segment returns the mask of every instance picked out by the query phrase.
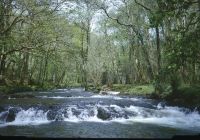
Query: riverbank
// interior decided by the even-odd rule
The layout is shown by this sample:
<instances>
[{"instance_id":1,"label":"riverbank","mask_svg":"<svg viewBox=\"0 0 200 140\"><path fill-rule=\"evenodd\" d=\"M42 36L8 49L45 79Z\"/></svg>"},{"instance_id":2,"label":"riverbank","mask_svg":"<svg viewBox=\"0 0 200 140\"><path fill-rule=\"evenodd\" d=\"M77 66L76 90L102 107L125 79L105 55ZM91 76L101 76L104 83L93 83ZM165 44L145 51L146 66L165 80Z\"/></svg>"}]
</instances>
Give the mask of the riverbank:
<instances>
[{"instance_id":1,"label":"riverbank","mask_svg":"<svg viewBox=\"0 0 200 140\"><path fill-rule=\"evenodd\" d=\"M26 92L37 91L47 90L51 89L50 87L46 88L48 87L42 87L30 85L25 86L19 85L11 85L13 86L9 85L10 86L3 85L5 86L0 86L0 98L32 98L35 96L26 93ZM16 94L16 93L20 93L21 94Z\"/></svg>"},{"instance_id":2,"label":"riverbank","mask_svg":"<svg viewBox=\"0 0 200 140\"><path fill-rule=\"evenodd\" d=\"M153 85L112 85L114 86L110 89L113 91L118 91L121 93L118 95L132 95L141 96L153 99L157 99L167 101L170 105L177 106L181 106L189 108L196 108L200 110L200 86L196 85L192 86L187 85L179 87L176 93L173 93L169 90L171 89L166 89L162 94L158 95L154 93L154 89Z\"/></svg>"},{"instance_id":3,"label":"riverbank","mask_svg":"<svg viewBox=\"0 0 200 140\"><path fill-rule=\"evenodd\" d=\"M35 91L50 90L54 88L55 87L45 87L33 85L29 85L25 86L21 85L14 85L12 86L0 86L0 94L11 94L19 92Z\"/></svg>"},{"instance_id":4,"label":"riverbank","mask_svg":"<svg viewBox=\"0 0 200 140\"><path fill-rule=\"evenodd\" d=\"M77 84L70 84L67 86L62 85L58 86L54 85L48 85L46 84L42 86L36 85L25 85L27 86L21 85L6 85L0 86L0 99L3 98L8 98L6 99L11 98L34 98L34 95L28 92L46 91L50 91L54 89L71 88L77 88L81 87L81 85L76 83Z\"/></svg>"},{"instance_id":5,"label":"riverbank","mask_svg":"<svg viewBox=\"0 0 200 140\"><path fill-rule=\"evenodd\" d=\"M177 106L175 105L182 106L190 108L197 108L200 112L200 86L181 86L183 87L179 87L176 93L173 93L163 94L163 97L162 98L169 102L172 105Z\"/></svg>"},{"instance_id":6,"label":"riverbank","mask_svg":"<svg viewBox=\"0 0 200 140\"><path fill-rule=\"evenodd\" d=\"M62 85L63 86L53 85L46 84L44 85L0 85L0 94L11 94L21 92L37 91L46 91L59 88L66 88L66 86ZM81 85L79 84L74 84L72 85L68 85L67 88L72 88L81 87Z\"/></svg>"}]
</instances>

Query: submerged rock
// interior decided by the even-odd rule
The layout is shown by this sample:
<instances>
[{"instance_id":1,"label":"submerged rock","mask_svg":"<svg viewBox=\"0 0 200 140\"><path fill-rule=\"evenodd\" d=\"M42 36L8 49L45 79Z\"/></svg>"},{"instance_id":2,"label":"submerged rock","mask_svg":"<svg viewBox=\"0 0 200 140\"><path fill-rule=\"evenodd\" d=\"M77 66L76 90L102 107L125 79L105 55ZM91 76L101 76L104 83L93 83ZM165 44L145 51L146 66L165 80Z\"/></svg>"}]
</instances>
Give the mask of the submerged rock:
<instances>
[{"instance_id":1,"label":"submerged rock","mask_svg":"<svg viewBox=\"0 0 200 140\"><path fill-rule=\"evenodd\" d=\"M166 103L165 102L161 102L157 105L157 109L164 109L166 105Z\"/></svg>"},{"instance_id":2,"label":"submerged rock","mask_svg":"<svg viewBox=\"0 0 200 140\"><path fill-rule=\"evenodd\" d=\"M81 114L81 111L77 110L73 108L71 110L73 114L73 115L77 116Z\"/></svg>"},{"instance_id":3,"label":"submerged rock","mask_svg":"<svg viewBox=\"0 0 200 140\"><path fill-rule=\"evenodd\" d=\"M199 115L200 113L200 106L198 106L194 108L194 111L198 111Z\"/></svg>"},{"instance_id":4,"label":"submerged rock","mask_svg":"<svg viewBox=\"0 0 200 140\"><path fill-rule=\"evenodd\" d=\"M10 109L7 116L6 121L7 122L11 122L15 120L16 115L14 110L12 109Z\"/></svg>"},{"instance_id":5,"label":"submerged rock","mask_svg":"<svg viewBox=\"0 0 200 140\"><path fill-rule=\"evenodd\" d=\"M0 115L0 122L5 122L8 115L8 114L7 110L6 112L1 112Z\"/></svg>"},{"instance_id":6,"label":"submerged rock","mask_svg":"<svg viewBox=\"0 0 200 140\"><path fill-rule=\"evenodd\" d=\"M51 111L48 111L47 115L47 119L50 120L55 120L56 116L57 113L55 111L49 110Z\"/></svg>"},{"instance_id":7,"label":"submerged rock","mask_svg":"<svg viewBox=\"0 0 200 140\"><path fill-rule=\"evenodd\" d=\"M55 120L56 121L63 121L64 120L63 115L59 113L59 114L56 115Z\"/></svg>"},{"instance_id":8,"label":"submerged rock","mask_svg":"<svg viewBox=\"0 0 200 140\"><path fill-rule=\"evenodd\" d=\"M47 113L47 119L50 120L61 121L65 119L63 117L64 113L62 111L58 110L49 110Z\"/></svg>"}]
</instances>

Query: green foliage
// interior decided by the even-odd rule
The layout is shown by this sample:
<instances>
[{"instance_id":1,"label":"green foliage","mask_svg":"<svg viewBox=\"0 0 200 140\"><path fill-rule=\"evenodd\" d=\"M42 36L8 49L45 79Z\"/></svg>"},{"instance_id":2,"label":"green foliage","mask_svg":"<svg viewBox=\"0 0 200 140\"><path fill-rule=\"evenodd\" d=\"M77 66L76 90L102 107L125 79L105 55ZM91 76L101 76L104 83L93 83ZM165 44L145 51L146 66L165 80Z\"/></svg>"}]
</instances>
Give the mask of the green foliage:
<instances>
[{"instance_id":1,"label":"green foliage","mask_svg":"<svg viewBox=\"0 0 200 140\"><path fill-rule=\"evenodd\" d=\"M6 86L0 86L0 91L1 95L3 93L8 93L9 92L9 88Z\"/></svg>"},{"instance_id":2,"label":"green foliage","mask_svg":"<svg viewBox=\"0 0 200 140\"><path fill-rule=\"evenodd\" d=\"M169 94L166 96L165 97L166 100L176 105L176 104L185 106L186 107L194 107L192 108L199 106L200 106L200 89L199 85L192 85L194 86L187 85L183 85L179 87L176 94Z\"/></svg>"},{"instance_id":3,"label":"green foliage","mask_svg":"<svg viewBox=\"0 0 200 140\"><path fill-rule=\"evenodd\" d=\"M150 23L150 27L153 28L160 26L162 24L164 17L165 19L165 14L161 11L157 10L159 11L157 11L154 13L150 15L149 19Z\"/></svg>"},{"instance_id":4,"label":"green foliage","mask_svg":"<svg viewBox=\"0 0 200 140\"><path fill-rule=\"evenodd\" d=\"M90 90L99 89L104 84L111 86L114 84L114 89L135 94L158 93L178 93L180 87L182 83L189 84L199 83L200 79L200 63L199 59L200 53L200 32L199 15L196 11L200 8L196 3L186 0L172 1L163 0L151 1L150 3L146 0L139 2L129 0L127 1L121 1L122 4L105 0L106 1L73 0L66 3L67 8L62 9L58 0L59 9L55 9L55 5L49 1L45 0L37 1L33 0L27 1L20 0L12 2L9 8L8 3L0 2L1 6L0 13L0 30L1 34L0 41L0 76L5 83L0 83L2 85L7 84L10 88L1 86L3 92L11 92L27 90L46 89L74 86L88 85ZM100 14L97 21L96 13L103 9L99 5L105 6L106 14ZM143 86L134 85L139 84L150 83L154 81L152 86L147 85ZM108 9L108 5L113 5L115 8ZM93 27L93 20L98 23ZM70 7L71 3L75 7Z\"/></svg>"},{"instance_id":5,"label":"green foliage","mask_svg":"<svg viewBox=\"0 0 200 140\"><path fill-rule=\"evenodd\" d=\"M187 102L194 103L198 103L200 106L200 86L198 85L194 85L192 86L187 86L183 87L185 86L179 88L178 90L179 96L184 96L185 99L189 99L191 100Z\"/></svg>"}]
</instances>

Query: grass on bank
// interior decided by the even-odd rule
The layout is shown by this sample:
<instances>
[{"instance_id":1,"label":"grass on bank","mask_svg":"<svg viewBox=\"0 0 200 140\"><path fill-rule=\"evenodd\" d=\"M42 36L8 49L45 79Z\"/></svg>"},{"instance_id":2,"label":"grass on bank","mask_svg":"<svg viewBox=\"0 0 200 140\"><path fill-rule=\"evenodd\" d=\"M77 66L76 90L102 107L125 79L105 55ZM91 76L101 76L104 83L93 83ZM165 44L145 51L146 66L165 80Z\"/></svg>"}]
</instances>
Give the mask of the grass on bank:
<instances>
[{"instance_id":1,"label":"grass on bank","mask_svg":"<svg viewBox=\"0 0 200 140\"><path fill-rule=\"evenodd\" d=\"M121 92L120 93L120 94L125 95L127 94L132 95L149 95L153 93L154 92L154 88L153 85L130 85L114 84L112 88L112 90L117 91Z\"/></svg>"}]
</instances>

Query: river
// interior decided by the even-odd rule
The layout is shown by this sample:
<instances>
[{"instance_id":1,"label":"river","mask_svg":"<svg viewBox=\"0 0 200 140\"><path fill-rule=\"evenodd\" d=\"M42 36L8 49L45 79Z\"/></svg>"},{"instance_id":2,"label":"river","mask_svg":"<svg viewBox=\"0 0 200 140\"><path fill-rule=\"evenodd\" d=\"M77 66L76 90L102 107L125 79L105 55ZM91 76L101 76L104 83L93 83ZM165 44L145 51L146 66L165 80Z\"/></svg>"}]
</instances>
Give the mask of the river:
<instances>
[{"instance_id":1,"label":"river","mask_svg":"<svg viewBox=\"0 0 200 140\"><path fill-rule=\"evenodd\" d=\"M81 88L73 88L71 89L58 89L50 91L38 92L30 92L27 94L32 94L36 98L18 98L0 99L0 135L5 136L28 136L32 137L65 138L170 138L176 135L196 135L200 133L200 113L197 111L175 106L169 106L166 102L162 102L142 97L137 96L107 95L100 95L85 91Z\"/></svg>"}]
</instances>

